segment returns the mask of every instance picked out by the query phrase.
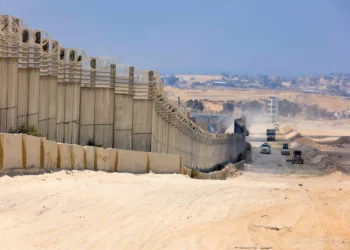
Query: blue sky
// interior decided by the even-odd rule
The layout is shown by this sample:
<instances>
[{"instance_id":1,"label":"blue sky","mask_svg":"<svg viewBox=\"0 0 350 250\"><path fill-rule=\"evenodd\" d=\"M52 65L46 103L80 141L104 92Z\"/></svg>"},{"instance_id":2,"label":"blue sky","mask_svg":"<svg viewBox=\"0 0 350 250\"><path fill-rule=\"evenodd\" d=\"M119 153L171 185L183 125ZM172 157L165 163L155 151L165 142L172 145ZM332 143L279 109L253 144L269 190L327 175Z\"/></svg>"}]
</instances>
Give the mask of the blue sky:
<instances>
[{"instance_id":1,"label":"blue sky","mask_svg":"<svg viewBox=\"0 0 350 250\"><path fill-rule=\"evenodd\" d=\"M350 9L350 0L193 0L180 0L172 1L162 0L104 1L100 0L70 1L13 0L9 1L0 0L0 12L25 19L30 28L46 30L50 36L57 40L65 47L83 49L91 56L108 56L116 58L124 63L147 69L156 69L162 73L219 73L223 72L256 74L261 73L280 75L309 74L321 74L333 72L350 72Z\"/></svg>"}]
</instances>

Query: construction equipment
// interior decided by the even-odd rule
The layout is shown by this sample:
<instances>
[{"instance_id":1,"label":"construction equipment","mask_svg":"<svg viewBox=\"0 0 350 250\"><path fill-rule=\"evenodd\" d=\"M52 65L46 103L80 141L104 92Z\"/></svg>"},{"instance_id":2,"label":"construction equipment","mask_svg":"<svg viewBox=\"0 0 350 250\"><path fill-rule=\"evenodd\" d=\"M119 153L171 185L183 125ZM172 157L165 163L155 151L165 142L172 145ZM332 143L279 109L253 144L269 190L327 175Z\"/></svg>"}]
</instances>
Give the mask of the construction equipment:
<instances>
[{"instance_id":1,"label":"construction equipment","mask_svg":"<svg viewBox=\"0 0 350 250\"><path fill-rule=\"evenodd\" d=\"M290 155L289 144L288 143L284 143L282 144L281 155Z\"/></svg>"},{"instance_id":2,"label":"construction equipment","mask_svg":"<svg viewBox=\"0 0 350 250\"><path fill-rule=\"evenodd\" d=\"M304 159L302 157L302 152L300 150L296 150L293 152L292 163L293 164L302 164L304 163Z\"/></svg>"}]
</instances>

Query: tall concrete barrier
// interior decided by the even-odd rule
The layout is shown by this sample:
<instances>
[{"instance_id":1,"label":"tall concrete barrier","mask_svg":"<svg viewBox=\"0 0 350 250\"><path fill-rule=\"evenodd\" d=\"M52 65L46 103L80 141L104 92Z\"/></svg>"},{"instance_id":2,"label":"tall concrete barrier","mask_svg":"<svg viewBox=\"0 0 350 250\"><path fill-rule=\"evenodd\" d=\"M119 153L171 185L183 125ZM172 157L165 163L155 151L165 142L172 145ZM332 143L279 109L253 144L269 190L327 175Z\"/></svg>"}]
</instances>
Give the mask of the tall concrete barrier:
<instances>
[{"instance_id":1,"label":"tall concrete barrier","mask_svg":"<svg viewBox=\"0 0 350 250\"><path fill-rule=\"evenodd\" d=\"M5 133L7 132L7 111L6 113L7 105L7 92L8 84L7 80L8 78L8 70L7 58L0 58L0 107L0 132Z\"/></svg>"},{"instance_id":2,"label":"tall concrete barrier","mask_svg":"<svg viewBox=\"0 0 350 250\"><path fill-rule=\"evenodd\" d=\"M28 78L29 72L28 68L19 68L18 71L18 110L17 127L24 123L28 123Z\"/></svg>"},{"instance_id":3,"label":"tall concrete barrier","mask_svg":"<svg viewBox=\"0 0 350 250\"><path fill-rule=\"evenodd\" d=\"M163 92L161 80L158 72L139 69L133 66L121 64L115 58L89 57L81 50L64 48L43 31L31 30L24 26L24 22L18 23L15 17L0 15L0 38L0 132L5 132L25 122L38 127L40 132L50 140L63 143L100 146L108 148L180 155L184 166L191 169L208 168L238 159L245 149L245 137L240 135L224 134L210 134L191 120L167 99ZM114 163L95 163L106 153L101 149L97 149L99 157L95 157L94 163L89 163L89 169L96 168L112 171ZM62 162L57 162L65 168L82 168L81 165L73 164L62 158ZM10 23L15 26L10 29L6 25ZM80 162L82 149L78 149ZM142 167L135 172L145 172ZM66 146L59 146L63 152Z\"/></svg>"},{"instance_id":4,"label":"tall concrete barrier","mask_svg":"<svg viewBox=\"0 0 350 250\"><path fill-rule=\"evenodd\" d=\"M91 141L90 142L94 140L94 134L95 112L95 88L91 87L83 87L81 90L81 96L80 117L80 137L79 144L83 145L87 145L89 141Z\"/></svg>"},{"instance_id":5,"label":"tall concrete barrier","mask_svg":"<svg viewBox=\"0 0 350 250\"><path fill-rule=\"evenodd\" d=\"M151 172L159 174L175 174L173 173L180 174L181 172L181 160L179 155L171 154L150 153L149 154L149 167Z\"/></svg>"},{"instance_id":6,"label":"tall concrete barrier","mask_svg":"<svg viewBox=\"0 0 350 250\"><path fill-rule=\"evenodd\" d=\"M147 173L149 172L148 163L148 153L139 151L118 150L118 156L117 171L120 172L129 173L140 174Z\"/></svg>"},{"instance_id":7,"label":"tall concrete barrier","mask_svg":"<svg viewBox=\"0 0 350 250\"><path fill-rule=\"evenodd\" d=\"M114 103L115 105L114 96L114 88L109 88L95 88L95 115L94 119L95 123L94 132L94 140L97 145L100 145L106 148L109 148L113 146L113 132L114 110Z\"/></svg>"},{"instance_id":8,"label":"tall concrete barrier","mask_svg":"<svg viewBox=\"0 0 350 250\"><path fill-rule=\"evenodd\" d=\"M114 147L121 149L130 150L132 149L132 141L133 109L133 96L128 94L120 94L116 93L115 96L114 119Z\"/></svg>"}]
</instances>

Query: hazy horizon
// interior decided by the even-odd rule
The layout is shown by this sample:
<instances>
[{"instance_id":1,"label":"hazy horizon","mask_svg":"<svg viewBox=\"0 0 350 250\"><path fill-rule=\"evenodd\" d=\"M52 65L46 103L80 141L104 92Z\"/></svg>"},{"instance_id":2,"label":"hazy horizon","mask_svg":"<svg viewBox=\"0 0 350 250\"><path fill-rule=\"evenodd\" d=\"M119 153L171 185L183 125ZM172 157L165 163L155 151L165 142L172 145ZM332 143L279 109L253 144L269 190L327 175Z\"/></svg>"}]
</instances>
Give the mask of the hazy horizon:
<instances>
[{"instance_id":1,"label":"hazy horizon","mask_svg":"<svg viewBox=\"0 0 350 250\"><path fill-rule=\"evenodd\" d=\"M350 71L350 2L346 0L338 0L280 1L276 0L262 1L235 1L223 0L219 2L205 1L186 1L182 0L167 2L158 0L140 1L89 1L80 2L61 0L58 5L48 1L30 1L19 0L0 3L1 13L23 18L31 29L41 29L47 31L51 37L58 40L64 47L84 49L89 56L107 56L114 57L124 63L146 69L155 69L164 74L169 73L176 74L181 73L192 74L229 72L253 75L260 74L293 76L294 75L319 75L334 72L342 72L346 73Z\"/></svg>"}]
</instances>

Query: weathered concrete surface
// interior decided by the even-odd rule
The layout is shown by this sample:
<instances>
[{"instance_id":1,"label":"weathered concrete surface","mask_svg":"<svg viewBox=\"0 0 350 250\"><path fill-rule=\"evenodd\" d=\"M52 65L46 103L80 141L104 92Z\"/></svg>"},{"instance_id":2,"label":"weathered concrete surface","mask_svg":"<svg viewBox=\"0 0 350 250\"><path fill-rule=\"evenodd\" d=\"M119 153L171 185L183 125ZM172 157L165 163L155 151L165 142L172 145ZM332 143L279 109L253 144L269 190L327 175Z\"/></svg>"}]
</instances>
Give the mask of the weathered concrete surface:
<instances>
[{"instance_id":1,"label":"weathered concrete surface","mask_svg":"<svg viewBox=\"0 0 350 250\"><path fill-rule=\"evenodd\" d=\"M85 168L91 170L96 170L96 148L91 146L86 146L84 147L85 155L84 159L85 161Z\"/></svg>"},{"instance_id":2,"label":"weathered concrete surface","mask_svg":"<svg viewBox=\"0 0 350 250\"><path fill-rule=\"evenodd\" d=\"M72 168L78 170L84 170L85 168L85 162L84 158L85 156L85 151L83 146L77 145L73 144L75 145L70 145L72 162Z\"/></svg>"},{"instance_id":3,"label":"weathered concrete surface","mask_svg":"<svg viewBox=\"0 0 350 250\"><path fill-rule=\"evenodd\" d=\"M138 174L145 173L149 172L148 167L148 153L144 152L137 151L119 150L118 151L118 172L124 172Z\"/></svg>"},{"instance_id":4,"label":"weathered concrete surface","mask_svg":"<svg viewBox=\"0 0 350 250\"><path fill-rule=\"evenodd\" d=\"M72 169L72 161L70 144L59 143L57 144L58 150L58 161L57 168L64 169L68 169L68 170Z\"/></svg>"},{"instance_id":5,"label":"weathered concrete surface","mask_svg":"<svg viewBox=\"0 0 350 250\"><path fill-rule=\"evenodd\" d=\"M46 170L53 170L57 169L57 165L58 153L57 143L55 141L51 141L43 139L42 141L41 158L41 168L45 169Z\"/></svg>"},{"instance_id":6,"label":"weathered concrete surface","mask_svg":"<svg viewBox=\"0 0 350 250\"><path fill-rule=\"evenodd\" d=\"M96 169L102 171L108 171L110 166L110 151L106 149L102 148L96 148Z\"/></svg>"},{"instance_id":7,"label":"weathered concrete surface","mask_svg":"<svg viewBox=\"0 0 350 250\"><path fill-rule=\"evenodd\" d=\"M177 173L177 174L181 173L181 164L180 155L170 154L153 153L149 153L149 163L150 171L154 173L160 174L164 174Z\"/></svg>"},{"instance_id":8,"label":"weathered concrete surface","mask_svg":"<svg viewBox=\"0 0 350 250\"><path fill-rule=\"evenodd\" d=\"M0 134L0 170L2 170L8 172L15 172L23 169L23 162L22 139L22 135L20 134Z\"/></svg>"},{"instance_id":9,"label":"weathered concrete surface","mask_svg":"<svg viewBox=\"0 0 350 250\"><path fill-rule=\"evenodd\" d=\"M116 149L110 148L106 149L109 151L109 157L110 155L109 162L109 166L107 170L107 171L112 172L116 172L117 170L117 164L118 164L117 160L118 154L118 150Z\"/></svg>"},{"instance_id":10,"label":"weathered concrete surface","mask_svg":"<svg viewBox=\"0 0 350 250\"><path fill-rule=\"evenodd\" d=\"M41 152L41 148L42 138L38 137L31 136L24 134L22 135L23 143L23 167L28 170L39 170L40 168Z\"/></svg>"},{"instance_id":11,"label":"weathered concrete surface","mask_svg":"<svg viewBox=\"0 0 350 250\"><path fill-rule=\"evenodd\" d=\"M119 149L132 150L132 136L133 102L133 96L125 94L115 94L114 120L114 147Z\"/></svg>"}]
</instances>

